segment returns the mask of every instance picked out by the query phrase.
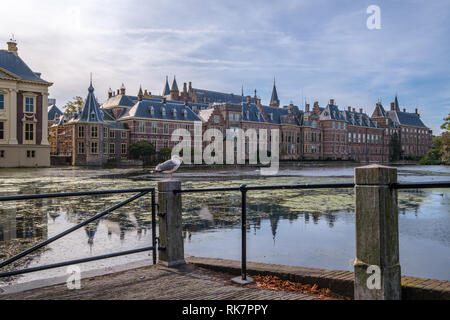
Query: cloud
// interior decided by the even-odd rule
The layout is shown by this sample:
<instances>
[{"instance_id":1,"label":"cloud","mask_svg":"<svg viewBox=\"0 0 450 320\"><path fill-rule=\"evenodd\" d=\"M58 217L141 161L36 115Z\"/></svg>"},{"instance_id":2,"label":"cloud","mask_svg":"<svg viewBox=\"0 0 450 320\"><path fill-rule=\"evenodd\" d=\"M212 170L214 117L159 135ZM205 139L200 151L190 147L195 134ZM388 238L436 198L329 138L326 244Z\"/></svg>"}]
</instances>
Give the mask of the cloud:
<instances>
[{"instance_id":1,"label":"cloud","mask_svg":"<svg viewBox=\"0 0 450 320\"><path fill-rule=\"evenodd\" d=\"M19 53L32 68L54 83L50 93L62 105L73 96L86 94L90 71L94 74L96 93L100 100L105 99L108 87L117 88L124 82L130 93L137 92L140 84L154 93L161 93L166 75L176 75L179 82L192 81L195 87L239 93L242 84L246 94L252 94L255 87L265 103L269 100L274 75L277 79L278 93L283 103L301 103L302 92L309 102L318 101L323 105L332 97L342 106L363 107L370 114L379 98L388 106L395 93L399 93L401 103L413 110L418 104L424 121L436 132L448 109L448 98L450 62L447 57L450 44L448 23L450 4L444 0L428 3L412 0L400 2L380 2L382 22L382 29L371 31L366 28L366 9L374 1L294 1L222 2L200 1L178 2L172 1L96 1L80 0L70 5L63 1L19 1L3 0L2 4L10 10L22 14L7 16L0 21L5 41L13 32L18 40Z\"/></svg>"}]
</instances>

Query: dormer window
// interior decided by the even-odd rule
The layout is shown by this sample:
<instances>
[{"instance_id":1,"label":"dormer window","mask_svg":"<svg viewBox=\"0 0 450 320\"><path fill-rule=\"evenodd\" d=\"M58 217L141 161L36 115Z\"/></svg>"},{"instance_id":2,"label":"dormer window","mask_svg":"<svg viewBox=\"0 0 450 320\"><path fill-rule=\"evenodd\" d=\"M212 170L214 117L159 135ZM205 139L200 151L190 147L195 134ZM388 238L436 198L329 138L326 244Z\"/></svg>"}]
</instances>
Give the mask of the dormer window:
<instances>
[{"instance_id":1,"label":"dormer window","mask_svg":"<svg viewBox=\"0 0 450 320\"><path fill-rule=\"evenodd\" d=\"M95 120L96 118L95 117L95 113L91 113L90 118L90 120Z\"/></svg>"},{"instance_id":2,"label":"dormer window","mask_svg":"<svg viewBox=\"0 0 450 320\"><path fill-rule=\"evenodd\" d=\"M173 116L176 117L177 117L177 111L174 107L173 112Z\"/></svg>"},{"instance_id":3,"label":"dormer window","mask_svg":"<svg viewBox=\"0 0 450 320\"><path fill-rule=\"evenodd\" d=\"M183 115L186 119L187 115L187 110L183 110Z\"/></svg>"},{"instance_id":4,"label":"dormer window","mask_svg":"<svg viewBox=\"0 0 450 320\"><path fill-rule=\"evenodd\" d=\"M161 112L162 112L162 116L166 116L166 110L163 106Z\"/></svg>"},{"instance_id":5,"label":"dormer window","mask_svg":"<svg viewBox=\"0 0 450 320\"><path fill-rule=\"evenodd\" d=\"M247 109L246 114L247 120L249 120L250 116L250 114L248 110Z\"/></svg>"},{"instance_id":6,"label":"dormer window","mask_svg":"<svg viewBox=\"0 0 450 320\"><path fill-rule=\"evenodd\" d=\"M153 117L154 113L154 108L152 105L150 109L150 113Z\"/></svg>"},{"instance_id":7,"label":"dormer window","mask_svg":"<svg viewBox=\"0 0 450 320\"><path fill-rule=\"evenodd\" d=\"M273 113L270 113L269 116L270 116L270 120L274 121L273 120Z\"/></svg>"}]
</instances>

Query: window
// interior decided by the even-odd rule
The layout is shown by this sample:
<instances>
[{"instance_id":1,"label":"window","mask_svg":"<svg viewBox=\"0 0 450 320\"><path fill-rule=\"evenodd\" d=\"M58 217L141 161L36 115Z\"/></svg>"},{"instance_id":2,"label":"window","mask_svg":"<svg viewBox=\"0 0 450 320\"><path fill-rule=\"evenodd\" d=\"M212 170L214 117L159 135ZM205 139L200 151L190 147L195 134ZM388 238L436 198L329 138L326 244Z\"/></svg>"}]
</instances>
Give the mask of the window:
<instances>
[{"instance_id":1,"label":"window","mask_svg":"<svg viewBox=\"0 0 450 320\"><path fill-rule=\"evenodd\" d=\"M84 142L78 142L78 154L83 154L85 153L84 146Z\"/></svg>"},{"instance_id":2,"label":"window","mask_svg":"<svg viewBox=\"0 0 450 320\"><path fill-rule=\"evenodd\" d=\"M166 134L170 133L169 132L169 124L165 123L164 123L163 127L164 129L163 133Z\"/></svg>"},{"instance_id":3,"label":"window","mask_svg":"<svg viewBox=\"0 0 450 320\"><path fill-rule=\"evenodd\" d=\"M91 126L91 137L94 138L98 138L98 128L97 126L93 126L92 128Z\"/></svg>"},{"instance_id":4,"label":"window","mask_svg":"<svg viewBox=\"0 0 450 320\"><path fill-rule=\"evenodd\" d=\"M106 138L108 137L108 129L109 128L105 127L103 129L103 137Z\"/></svg>"},{"instance_id":5,"label":"window","mask_svg":"<svg viewBox=\"0 0 450 320\"><path fill-rule=\"evenodd\" d=\"M110 129L109 136L111 138L115 138L115 131L111 130Z\"/></svg>"},{"instance_id":6,"label":"window","mask_svg":"<svg viewBox=\"0 0 450 320\"><path fill-rule=\"evenodd\" d=\"M312 123L312 128L317 128L317 123L318 122L314 121Z\"/></svg>"},{"instance_id":7,"label":"window","mask_svg":"<svg viewBox=\"0 0 450 320\"><path fill-rule=\"evenodd\" d=\"M34 158L35 156L35 151L33 150L27 150L27 157L30 158Z\"/></svg>"},{"instance_id":8,"label":"window","mask_svg":"<svg viewBox=\"0 0 450 320\"><path fill-rule=\"evenodd\" d=\"M1 140L5 139L4 128L4 122L0 122L0 140Z\"/></svg>"},{"instance_id":9,"label":"window","mask_svg":"<svg viewBox=\"0 0 450 320\"><path fill-rule=\"evenodd\" d=\"M121 152L122 154L126 154L127 152L127 144L122 143L121 146Z\"/></svg>"},{"instance_id":10,"label":"window","mask_svg":"<svg viewBox=\"0 0 450 320\"><path fill-rule=\"evenodd\" d=\"M93 111L90 116L90 120L93 121L96 119L95 113Z\"/></svg>"},{"instance_id":11,"label":"window","mask_svg":"<svg viewBox=\"0 0 450 320\"><path fill-rule=\"evenodd\" d=\"M98 152L98 143L96 142L91 142L91 154L97 154Z\"/></svg>"},{"instance_id":12,"label":"window","mask_svg":"<svg viewBox=\"0 0 450 320\"><path fill-rule=\"evenodd\" d=\"M29 142L34 140L34 124L32 123L25 123L25 141L27 141Z\"/></svg>"},{"instance_id":13,"label":"window","mask_svg":"<svg viewBox=\"0 0 450 320\"><path fill-rule=\"evenodd\" d=\"M144 133L145 131L145 123L144 121L140 121L138 124L139 127L138 130L140 133Z\"/></svg>"},{"instance_id":14,"label":"window","mask_svg":"<svg viewBox=\"0 0 450 320\"><path fill-rule=\"evenodd\" d=\"M163 143L163 147L165 148L169 148L169 140L164 140Z\"/></svg>"},{"instance_id":15,"label":"window","mask_svg":"<svg viewBox=\"0 0 450 320\"><path fill-rule=\"evenodd\" d=\"M332 128L335 129L336 125L334 120L332 123Z\"/></svg>"},{"instance_id":16,"label":"window","mask_svg":"<svg viewBox=\"0 0 450 320\"><path fill-rule=\"evenodd\" d=\"M78 138L84 138L84 126L80 126L79 128L78 126Z\"/></svg>"},{"instance_id":17,"label":"window","mask_svg":"<svg viewBox=\"0 0 450 320\"><path fill-rule=\"evenodd\" d=\"M161 110L162 110L162 116L166 116L166 110L163 106Z\"/></svg>"},{"instance_id":18,"label":"window","mask_svg":"<svg viewBox=\"0 0 450 320\"><path fill-rule=\"evenodd\" d=\"M109 153L111 154L115 154L115 145L114 143L110 143L109 146Z\"/></svg>"},{"instance_id":19,"label":"window","mask_svg":"<svg viewBox=\"0 0 450 320\"><path fill-rule=\"evenodd\" d=\"M0 150L0 158L4 158L5 156L5 151L4 150Z\"/></svg>"},{"instance_id":20,"label":"window","mask_svg":"<svg viewBox=\"0 0 450 320\"><path fill-rule=\"evenodd\" d=\"M25 112L34 113L34 98L32 97L25 97Z\"/></svg>"},{"instance_id":21,"label":"window","mask_svg":"<svg viewBox=\"0 0 450 320\"><path fill-rule=\"evenodd\" d=\"M155 134L157 133L157 123L156 122L152 122L152 133Z\"/></svg>"},{"instance_id":22,"label":"window","mask_svg":"<svg viewBox=\"0 0 450 320\"><path fill-rule=\"evenodd\" d=\"M126 139L127 137L127 132L126 131L122 131L121 134L122 139Z\"/></svg>"},{"instance_id":23,"label":"window","mask_svg":"<svg viewBox=\"0 0 450 320\"><path fill-rule=\"evenodd\" d=\"M4 95L2 94L0 94L0 110L4 110L5 109L4 102Z\"/></svg>"},{"instance_id":24,"label":"window","mask_svg":"<svg viewBox=\"0 0 450 320\"><path fill-rule=\"evenodd\" d=\"M343 130L346 130L346 123L344 121L343 126Z\"/></svg>"}]
</instances>

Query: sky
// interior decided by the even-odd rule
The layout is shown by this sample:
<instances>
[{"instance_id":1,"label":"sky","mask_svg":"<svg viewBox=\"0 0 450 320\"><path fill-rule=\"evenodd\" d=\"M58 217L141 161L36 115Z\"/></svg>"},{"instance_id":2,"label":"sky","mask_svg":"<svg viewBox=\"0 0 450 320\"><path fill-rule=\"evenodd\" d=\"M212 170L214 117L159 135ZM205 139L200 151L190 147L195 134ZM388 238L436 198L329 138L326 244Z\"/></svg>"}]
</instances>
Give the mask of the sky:
<instances>
[{"instance_id":1,"label":"sky","mask_svg":"<svg viewBox=\"0 0 450 320\"><path fill-rule=\"evenodd\" d=\"M50 98L57 98L57 105L61 108L75 96L86 96L91 71L97 99L101 102L106 99L109 86L115 91L124 83L128 94L136 95L140 85L154 94L161 94L167 74L171 83L175 74L180 90L184 82L192 81L193 87L239 94L243 85L245 95L254 95L254 89L264 104L269 104L274 76L282 106L291 103L302 106L305 100L312 105L317 100L322 107L332 98L341 109L351 106L371 114L379 99L388 110L397 92L401 108L413 112L417 108L425 124L438 134L444 117L450 112L450 1L446 0L363 0L215 1L81 0L73 1L57 0L2 0L2 11L7 11L0 20L0 48L4 49L12 34L18 43L19 55L36 72L41 72L44 79L54 83L50 90ZM371 4L380 7L380 29L369 29L366 22L372 14L366 11Z\"/></svg>"}]
</instances>

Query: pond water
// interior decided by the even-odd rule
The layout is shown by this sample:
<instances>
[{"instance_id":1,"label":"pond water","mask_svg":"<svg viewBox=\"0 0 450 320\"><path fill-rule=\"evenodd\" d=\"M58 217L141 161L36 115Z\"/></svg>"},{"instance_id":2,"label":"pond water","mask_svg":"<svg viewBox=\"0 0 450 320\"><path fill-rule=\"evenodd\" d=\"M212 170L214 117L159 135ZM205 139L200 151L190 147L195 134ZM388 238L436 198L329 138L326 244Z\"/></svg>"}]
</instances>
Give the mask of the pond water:
<instances>
[{"instance_id":1,"label":"pond water","mask_svg":"<svg viewBox=\"0 0 450 320\"><path fill-rule=\"evenodd\" d=\"M355 254L354 198L352 189L331 190L280 190L248 193L248 214L249 222L247 236L248 260L260 262L331 269L352 270L350 263ZM402 274L419 277L450 280L450 189L430 189L426 190L405 190L399 192L400 255ZM151 245L151 203L150 195L124 206L96 222L82 228L2 270L30 267L142 247ZM4 260L43 240L55 235L130 196L121 195L62 198L0 203L0 260ZM183 194L183 212L185 253L189 255L240 260L240 194L235 192L227 193ZM0 169L0 195L150 187L155 186L159 176L149 176L130 169L116 169L106 170L62 167L45 169ZM197 188L221 186L280 184L338 182L352 182L354 166L344 165L334 166L309 164L303 167L289 165L281 169L277 177L261 177L257 169L189 170L176 174L183 181L183 188ZM399 178L400 182L429 181L450 181L450 166L399 166ZM81 264L82 271L118 265L135 261L150 260L149 252ZM18 283L65 274L66 268L58 268L0 280L0 284Z\"/></svg>"}]
</instances>

